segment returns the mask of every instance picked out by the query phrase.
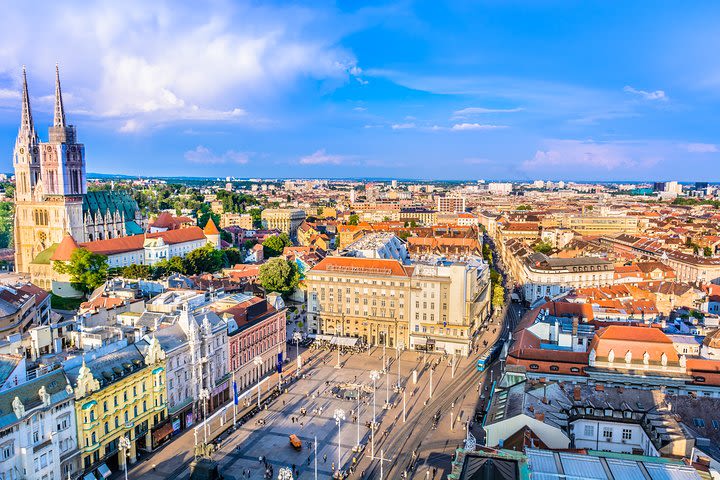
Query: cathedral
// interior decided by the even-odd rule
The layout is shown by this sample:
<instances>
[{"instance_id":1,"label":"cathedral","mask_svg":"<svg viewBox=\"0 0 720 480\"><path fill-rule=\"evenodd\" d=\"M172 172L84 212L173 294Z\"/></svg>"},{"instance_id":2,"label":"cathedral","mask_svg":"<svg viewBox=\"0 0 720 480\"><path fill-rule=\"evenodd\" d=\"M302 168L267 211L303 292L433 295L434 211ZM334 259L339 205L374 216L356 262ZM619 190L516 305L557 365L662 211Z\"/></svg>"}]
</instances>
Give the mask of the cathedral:
<instances>
[{"instance_id":1,"label":"cathedral","mask_svg":"<svg viewBox=\"0 0 720 480\"><path fill-rule=\"evenodd\" d=\"M18 272L29 272L29 266L40 254L58 245L67 233L79 242L108 239L143 233L143 220L136 202L127 193L112 191L88 192L86 181L85 150L84 145L78 142L76 128L66 123L58 68L56 68L54 115L53 125L49 129L48 142L41 142L34 127L25 70L23 67L22 101L21 123L14 150L13 161L15 176L15 220L14 227L15 267Z\"/></svg>"}]
</instances>

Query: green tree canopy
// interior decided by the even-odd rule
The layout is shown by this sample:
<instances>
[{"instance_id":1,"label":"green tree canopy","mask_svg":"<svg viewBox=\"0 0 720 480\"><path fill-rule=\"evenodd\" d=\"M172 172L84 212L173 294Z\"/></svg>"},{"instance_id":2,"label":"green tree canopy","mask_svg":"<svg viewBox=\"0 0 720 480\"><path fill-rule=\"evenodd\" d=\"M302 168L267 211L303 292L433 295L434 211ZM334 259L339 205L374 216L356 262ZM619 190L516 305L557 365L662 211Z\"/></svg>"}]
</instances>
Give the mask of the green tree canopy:
<instances>
[{"instance_id":1,"label":"green tree canopy","mask_svg":"<svg viewBox=\"0 0 720 480\"><path fill-rule=\"evenodd\" d=\"M492 303L493 307L497 308L501 308L504 303L504 288L500 285L495 285L493 288Z\"/></svg>"},{"instance_id":2,"label":"green tree canopy","mask_svg":"<svg viewBox=\"0 0 720 480\"><path fill-rule=\"evenodd\" d=\"M548 242L540 241L533 246L533 250L536 252L542 253L547 255L551 253L553 249L552 245Z\"/></svg>"},{"instance_id":3,"label":"green tree canopy","mask_svg":"<svg viewBox=\"0 0 720 480\"><path fill-rule=\"evenodd\" d=\"M83 293L88 294L101 285L106 281L108 274L108 266L107 257L89 251L83 248L80 248L73 251L69 262L56 261L53 265L53 269L60 274L65 274L69 275L72 286Z\"/></svg>"},{"instance_id":4,"label":"green tree canopy","mask_svg":"<svg viewBox=\"0 0 720 480\"><path fill-rule=\"evenodd\" d=\"M285 295L292 293L299 283L299 272L296 264L288 261L283 258L273 258L260 267L258 279L260 284L267 293L276 292Z\"/></svg>"},{"instance_id":5,"label":"green tree canopy","mask_svg":"<svg viewBox=\"0 0 720 480\"><path fill-rule=\"evenodd\" d=\"M235 248L229 248L224 250L224 253L226 257L228 266L232 266L241 263L242 259L239 249Z\"/></svg>"},{"instance_id":6,"label":"green tree canopy","mask_svg":"<svg viewBox=\"0 0 720 480\"><path fill-rule=\"evenodd\" d=\"M348 224L351 225L358 225L359 221L359 216L356 214L351 214L348 219Z\"/></svg>"},{"instance_id":7,"label":"green tree canopy","mask_svg":"<svg viewBox=\"0 0 720 480\"><path fill-rule=\"evenodd\" d=\"M252 218L253 227L257 229L262 228L262 223L261 214L262 210L259 208L253 208L248 211Z\"/></svg>"},{"instance_id":8,"label":"green tree canopy","mask_svg":"<svg viewBox=\"0 0 720 480\"><path fill-rule=\"evenodd\" d=\"M149 265L139 264L132 264L121 269L121 275L126 278L135 279L143 279L150 278L153 273L153 269Z\"/></svg>"},{"instance_id":9,"label":"green tree canopy","mask_svg":"<svg viewBox=\"0 0 720 480\"><path fill-rule=\"evenodd\" d=\"M216 249L211 245L207 245L196 249L188 253L188 254L182 262L185 268L185 273L191 275L206 273L213 273L218 271L224 266L224 255L222 251Z\"/></svg>"},{"instance_id":10,"label":"green tree canopy","mask_svg":"<svg viewBox=\"0 0 720 480\"><path fill-rule=\"evenodd\" d=\"M279 235L269 237L262 243L264 256L267 258L274 257L281 255L283 251L286 246L292 246L292 243L288 235L284 233L282 233Z\"/></svg>"}]
</instances>

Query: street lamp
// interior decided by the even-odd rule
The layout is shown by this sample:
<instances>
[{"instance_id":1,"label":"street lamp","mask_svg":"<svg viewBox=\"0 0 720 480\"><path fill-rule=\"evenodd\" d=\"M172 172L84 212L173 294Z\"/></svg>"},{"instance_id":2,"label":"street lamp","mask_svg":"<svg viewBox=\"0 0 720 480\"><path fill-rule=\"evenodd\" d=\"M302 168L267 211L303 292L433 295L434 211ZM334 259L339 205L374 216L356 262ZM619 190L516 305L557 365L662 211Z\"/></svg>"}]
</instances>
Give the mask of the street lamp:
<instances>
[{"instance_id":1,"label":"street lamp","mask_svg":"<svg viewBox=\"0 0 720 480\"><path fill-rule=\"evenodd\" d=\"M301 362L299 352L299 341L302 340L302 334L299 332L295 332L293 335L293 339L296 343L296 358L297 370L297 374L299 377L300 369L300 364Z\"/></svg>"},{"instance_id":2,"label":"street lamp","mask_svg":"<svg viewBox=\"0 0 720 480\"><path fill-rule=\"evenodd\" d=\"M204 388L199 391L199 398L203 403L203 422L204 438L204 442L207 446L207 402L209 398L209 389Z\"/></svg>"},{"instance_id":3,"label":"street lamp","mask_svg":"<svg viewBox=\"0 0 720 480\"><path fill-rule=\"evenodd\" d=\"M374 457L374 432L376 428L376 382L380 376L379 371L373 370L370 373L370 378L373 383L373 418L371 426L371 457Z\"/></svg>"},{"instance_id":4,"label":"street lamp","mask_svg":"<svg viewBox=\"0 0 720 480\"><path fill-rule=\"evenodd\" d=\"M125 480L129 479L128 478L128 467L127 463L128 463L129 454L131 447L131 443L127 436L123 436L119 438L119 448L122 453L124 461L124 472Z\"/></svg>"},{"instance_id":5,"label":"street lamp","mask_svg":"<svg viewBox=\"0 0 720 480\"><path fill-rule=\"evenodd\" d=\"M256 356L253 361L254 365L259 368L258 369L257 382L257 392L258 398L257 396L258 404L258 410L260 407L260 375L261 377L260 366L261 368L263 362L261 357L260 356Z\"/></svg>"},{"instance_id":6,"label":"street lamp","mask_svg":"<svg viewBox=\"0 0 720 480\"><path fill-rule=\"evenodd\" d=\"M334 419L336 420L338 427L338 457L337 470L340 471L341 469L341 422L346 419L345 415L345 411L342 409L336 409L334 412Z\"/></svg>"},{"instance_id":7,"label":"street lamp","mask_svg":"<svg viewBox=\"0 0 720 480\"><path fill-rule=\"evenodd\" d=\"M401 378L400 363L401 351L404 350L404 346L405 348L404 342L401 341L398 345L397 352L396 350L397 374L397 387L398 391L400 390L401 386Z\"/></svg>"}]
</instances>

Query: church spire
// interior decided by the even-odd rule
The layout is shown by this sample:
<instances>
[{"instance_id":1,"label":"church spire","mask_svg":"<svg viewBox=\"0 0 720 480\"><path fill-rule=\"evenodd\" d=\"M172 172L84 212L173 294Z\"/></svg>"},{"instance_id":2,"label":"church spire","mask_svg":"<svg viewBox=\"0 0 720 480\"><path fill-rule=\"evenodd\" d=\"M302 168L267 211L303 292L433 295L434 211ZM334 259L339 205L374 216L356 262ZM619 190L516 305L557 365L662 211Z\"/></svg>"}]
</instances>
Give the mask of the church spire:
<instances>
[{"instance_id":1,"label":"church spire","mask_svg":"<svg viewBox=\"0 0 720 480\"><path fill-rule=\"evenodd\" d=\"M62 96L59 73L59 66L56 62L56 73L55 94L55 98L54 121L53 126L62 128L66 127L65 119L65 115L63 103Z\"/></svg>"},{"instance_id":2,"label":"church spire","mask_svg":"<svg viewBox=\"0 0 720 480\"><path fill-rule=\"evenodd\" d=\"M20 130L32 137L34 137L34 126L33 122L28 89L26 71L25 65L23 67L23 75L22 98L22 113Z\"/></svg>"}]
</instances>

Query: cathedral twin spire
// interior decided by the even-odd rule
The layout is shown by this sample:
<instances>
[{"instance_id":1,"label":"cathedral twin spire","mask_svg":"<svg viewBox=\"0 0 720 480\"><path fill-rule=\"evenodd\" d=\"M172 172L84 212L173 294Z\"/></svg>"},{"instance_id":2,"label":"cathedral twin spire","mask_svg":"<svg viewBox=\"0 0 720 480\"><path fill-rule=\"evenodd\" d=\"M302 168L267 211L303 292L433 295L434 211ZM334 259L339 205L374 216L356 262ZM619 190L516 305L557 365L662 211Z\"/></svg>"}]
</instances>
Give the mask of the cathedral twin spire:
<instances>
[{"instance_id":1,"label":"cathedral twin spire","mask_svg":"<svg viewBox=\"0 0 720 480\"><path fill-rule=\"evenodd\" d=\"M21 122L20 130L21 134L29 135L30 140L38 141L34 126L31 109L29 92L27 82L26 68L23 65L22 105ZM53 127L66 128L66 123L59 73L59 65L56 63L55 95L54 118Z\"/></svg>"},{"instance_id":2,"label":"cathedral twin spire","mask_svg":"<svg viewBox=\"0 0 720 480\"><path fill-rule=\"evenodd\" d=\"M54 127L66 128L65 116L60 83L59 70L59 66L56 62L56 72L55 95L54 124L53 122Z\"/></svg>"}]
</instances>

